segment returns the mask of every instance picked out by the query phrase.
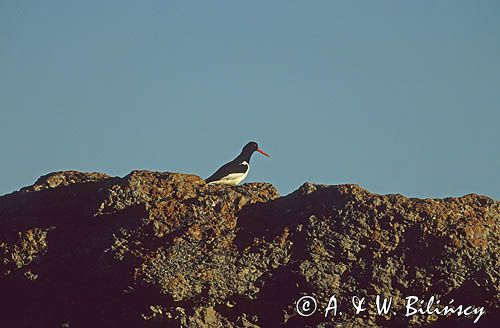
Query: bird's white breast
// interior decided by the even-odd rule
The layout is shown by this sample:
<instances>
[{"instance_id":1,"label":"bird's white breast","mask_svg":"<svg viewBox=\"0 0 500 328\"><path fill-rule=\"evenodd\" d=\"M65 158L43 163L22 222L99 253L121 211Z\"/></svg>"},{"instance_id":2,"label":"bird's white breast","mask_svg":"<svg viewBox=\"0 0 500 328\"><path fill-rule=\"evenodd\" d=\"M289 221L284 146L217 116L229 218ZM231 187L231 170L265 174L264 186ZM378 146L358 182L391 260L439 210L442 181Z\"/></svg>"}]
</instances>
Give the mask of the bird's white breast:
<instances>
[{"instance_id":1,"label":"bird's white breast","mask_svg":"<svg viewBox=\"0 0 500 328\"><path fill-rule=\"evenodd\" d=\"M227 175L223 177L219 180L210 182L209 184L222 184L233 185L237 185L242 181L245 179L248 174L249 170L249 166L248 162L244 161L240 164L242 165L246 165L247 167L246 171L242 173L232 173Z\"/></svg>"}]
</instances>

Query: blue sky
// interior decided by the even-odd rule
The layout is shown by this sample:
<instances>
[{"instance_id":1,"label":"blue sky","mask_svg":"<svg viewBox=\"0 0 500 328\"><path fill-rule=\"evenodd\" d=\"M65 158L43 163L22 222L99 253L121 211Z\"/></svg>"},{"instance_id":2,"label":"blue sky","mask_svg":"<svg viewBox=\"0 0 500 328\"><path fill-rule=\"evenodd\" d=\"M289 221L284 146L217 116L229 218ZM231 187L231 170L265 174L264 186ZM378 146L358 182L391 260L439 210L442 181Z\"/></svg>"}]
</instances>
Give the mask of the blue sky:
<instances>
[{"instance_id":1,"label":"blue sky","mask_svg":"<svg viewBox=\"0 0 500 328\"><path fill-rule=\"evenodd\" d=\"M137 169L191 173L206 177L223 163L234 158L247 141L254 140L273 157L269 159L255 153L247 181L270 181L285 195L306 181L329 184L356 183L376 193L397 193L421 197L441 197L480 193L500 200L500 1L75 1L1 1L0 6L0 195L33 183L39 175L60 170L98 171L120 176Z\"/></svg>"}]
</instances>

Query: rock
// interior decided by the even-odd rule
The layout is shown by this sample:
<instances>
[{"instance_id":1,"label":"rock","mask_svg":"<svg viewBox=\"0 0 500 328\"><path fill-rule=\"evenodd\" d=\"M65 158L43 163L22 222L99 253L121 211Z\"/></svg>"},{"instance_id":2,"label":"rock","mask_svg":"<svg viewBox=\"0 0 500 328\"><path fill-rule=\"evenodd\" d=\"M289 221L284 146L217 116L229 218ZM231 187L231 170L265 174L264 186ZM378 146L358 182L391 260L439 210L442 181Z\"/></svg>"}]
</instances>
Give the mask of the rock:
<instances>
[{"instance_id":1,"label":"rock","mask_svg":"<svg viewBox=\"0 0 500 328\"><path fill-rule=\"evenodd\" d=\"M93 172L95 173L84 173L76 171L61 171L48 174L41 177L36 181L34 185L21 189L21 191L27 192L43 190L43 189L54 188L61 186L65 186L76 183L93 182L111 178L107 175L102 173Z\"/></svg>"},{"instance_id":2,"label":"rock","mask_svg":"<svg viewBox=\"0 0 500 328\"><path fill-rule=\"evenodd\" d=\"M388 326L463 325L472 324L473 318L420 315L404 317L404 298L413 294L425 300L433 296L446 301L453 298L457 304L484 306L487 312L477 324L489 325L500 312L500 258L500 202L478 195L441 199L410 199L400 195L375 195L356 185L318 185L307 183L288 196L281 197L272 185L265 183L252 183L239 186L208 186L200 177L184 174L135 171L122 178L113 178L104 174L69 171L50 174L40 178L34 185L0 198L0 253L1 327L45 326L222 327L281 327ZM398 315L377 315L373 309L356 314L349 305L354 294L374 304L376 295L395 298L393 309ZM294 303L304 295L314 296L321 309L309 318L298 316ZM337 296L345 315L325 318L323 311L332 295Z\"/></svg>"}]
</instances>

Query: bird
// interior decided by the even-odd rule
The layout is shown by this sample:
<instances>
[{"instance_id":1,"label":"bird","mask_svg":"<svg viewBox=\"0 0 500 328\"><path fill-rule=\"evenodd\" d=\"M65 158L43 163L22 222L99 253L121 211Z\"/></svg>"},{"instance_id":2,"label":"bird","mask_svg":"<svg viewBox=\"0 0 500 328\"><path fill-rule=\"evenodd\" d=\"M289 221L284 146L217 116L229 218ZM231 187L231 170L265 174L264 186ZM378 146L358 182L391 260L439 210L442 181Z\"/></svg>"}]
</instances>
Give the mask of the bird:
<instances>
[{"instance_id":1,"label":"bird","mask_svg":"<svg viewBox=\"0 0 500 328\"><path fill-rule=\"evenodd\" d=\"M212 175L205 180L209 185L218 184L232 185L236 185L245 179L249 171L249 165L250 159L254 152L256 151L266 156L267 157L271 157L267 153L260 149L256 142L251 141L246 144L243 148L240 154L233 160L225 164L221 167Z\"/></svg>"}]
</instances>

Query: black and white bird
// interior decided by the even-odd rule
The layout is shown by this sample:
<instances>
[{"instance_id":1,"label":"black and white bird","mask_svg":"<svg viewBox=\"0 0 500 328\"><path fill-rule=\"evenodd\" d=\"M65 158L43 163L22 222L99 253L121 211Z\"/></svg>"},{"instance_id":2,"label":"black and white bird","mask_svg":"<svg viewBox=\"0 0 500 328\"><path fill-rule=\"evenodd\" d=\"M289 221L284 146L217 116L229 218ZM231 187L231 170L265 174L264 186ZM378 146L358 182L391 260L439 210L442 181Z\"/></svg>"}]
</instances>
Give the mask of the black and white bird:
<instances>
[{"instance_id":1,"label":"black and white bird","mask_svg":"<svg viewBox=\"0 0 500 328\"><path fill-rule=\"evenodd\" d=\"M248 142L243 148L240 154L232 161L226 164L221 167L212 175L205 180L209 184L219 184L236 185L240 183L247 175L249 171L249 165L250 159L253 153L257 151L266 156L271 157L260 148L256 142Z\"/></svg>"}]
</instances>

